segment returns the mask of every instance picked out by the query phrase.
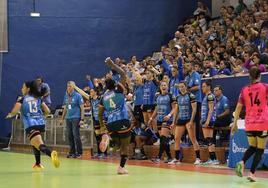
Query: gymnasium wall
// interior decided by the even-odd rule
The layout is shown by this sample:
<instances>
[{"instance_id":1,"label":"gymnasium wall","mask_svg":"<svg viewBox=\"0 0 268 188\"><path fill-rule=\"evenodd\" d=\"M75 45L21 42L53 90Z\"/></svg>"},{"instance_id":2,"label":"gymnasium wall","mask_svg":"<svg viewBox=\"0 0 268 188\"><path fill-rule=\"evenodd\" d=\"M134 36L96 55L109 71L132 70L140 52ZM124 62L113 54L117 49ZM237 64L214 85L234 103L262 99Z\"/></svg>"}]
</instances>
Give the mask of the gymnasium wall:
<instances>
[{"instance_id":1,"label":"gymnasium wall","mask_svg":"<svg viewBox=\"0 0 268 188\"><path fill-rule=\"evenodd\" d=\"M8 16L9 52L4 55L3 62L2 89L0 100L0 137L6 136L10 131L10 121L4 120L4 117L11 108L22 85L23 81L32 79L39 75L43 76L46 82L50 85L53 105L61 104L65 89L67 80L74 80L82 87L84 83L85 75L89 74L95 77L103 75L107 70L102 61L108 56L116 57L119 56L128 59L132 55L136 55L140 58L157 50L171 38L178 25L188 16L190 16L196 7L196 0L174 0L71 0L36 0L35 10L41 14L41 17L36 18L30 17L30 13L33 12L33 0L8 0Z\"/></svg>"}]
</instances>

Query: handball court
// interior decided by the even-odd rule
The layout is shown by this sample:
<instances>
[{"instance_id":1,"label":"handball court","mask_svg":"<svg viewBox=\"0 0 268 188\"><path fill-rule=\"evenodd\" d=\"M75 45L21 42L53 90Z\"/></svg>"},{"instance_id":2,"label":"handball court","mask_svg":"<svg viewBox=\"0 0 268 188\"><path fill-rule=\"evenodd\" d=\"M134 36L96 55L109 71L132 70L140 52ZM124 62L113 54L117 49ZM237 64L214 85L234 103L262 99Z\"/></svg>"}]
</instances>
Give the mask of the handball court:
<instances>
[{"instance_id":1,"label":"handball court","mask_svg":"<svg viewBox=\"0 0 268 188\"><path fill-rule=\"evenodd\" d=\"M7 188L40 188L65 188L94 187L102 188L106 187L113 188L144 187L148 188L152 187L156 188L161 187L192 187L190 188L199 187L213 188L228 187L255 187L257 188L268 187L268 171L257 171L256 176L258 177L257 182L253 183L247 182L246 177L242 178L235 177L233 170L223 166L214 166L210 167L202 166L195 166L191 164L182 164L174 166L170 166L163 163L155 164L150 161L139 161L129 160L127 163L127 168L131 174L127 175L117 175L116 172L118 165L118 161L112 159L102 160L89 160L89 157L84 157L81 159L71 159L61 158L61 166L59 169L55 169L51 163L50 159L46 156L42 156L42 163L45 168L43 171L33 171L32 166L34 159L33 155L8 152L0 152L0 187Z\"/></svg>"}]
</instances>

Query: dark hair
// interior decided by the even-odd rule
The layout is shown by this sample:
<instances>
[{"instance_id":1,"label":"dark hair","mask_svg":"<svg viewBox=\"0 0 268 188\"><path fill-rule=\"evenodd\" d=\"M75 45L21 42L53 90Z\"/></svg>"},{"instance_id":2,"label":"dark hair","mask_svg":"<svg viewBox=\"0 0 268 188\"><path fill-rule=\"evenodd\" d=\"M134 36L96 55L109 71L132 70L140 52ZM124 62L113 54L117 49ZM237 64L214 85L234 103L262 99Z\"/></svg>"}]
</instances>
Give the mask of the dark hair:
<instances>
[{"instance_id":1,"label":"dark hair","mask_svg":"<svg viewBox=\"0 0 268 188\"><path fill-rule=\"evenodd\" d=\"M44 83L44 81L43 77L39 76L37 77L36 78L36 79L40 79L42 83L43 81Z\"/></svg>"},{"instance_id":2,"label":"dark hair","mask_svg":"<svg viewBox=\"0 0 268 188\"><path fill-rule=\"evenodd\" d=\"M221 85L217 85L213 88L219 88L219 90L223 91L222 86Z\"/></svg>"},{"instance_id":3,"label":"dark hair","mask_svg":"<svg viewBox=\"0 0 268 188\"><path fill-rule=\"evenodd\" d=\"M254 66L252 67L251 67L249 71L249 75L251 83L259 78L260 78L261 73L259 69L257 68L259 67Z\"/></svg>"},{"instance_id":4,"label":"dark hair","mask_svg":"<svg viewBox=\"0 0 268 188\"><path fill-rule=\"evenodd\" d=\"M212 88L212 84L211 80L208 80L203 82L204 83L211 88Z\"/></svg>"},{"instance_id":5,"label":"dark hair","mask_svg":"<svg viewBox=\"0 0 268 188\"><path fill-rule=\"evenodd\" d=\"M110 90L114 90L116 88L116 84L114 80L109 78L110 79L106 79L105 82L106 88Z\"/></svg>"},{"instance_id":6,"label":"dark hair","mask_svg":"<svg viewBox=\"0 0 268 188\"><path fill-rule=\"evenodd\" d=\"M39 87L39 86L36 80L32 80L34 81L29 81L25 82L25 85L28 89L29 87L29 95L31 95L37 98L42 97L46 92L46 88Z\"/></svg>"},{"instance_id":7,"label":"dark hair","mask_svg":"<svg viewBox=\"0 0 268 188\"><path fill-rule=\"evenodd\" d=\"M187 88L187 83L184 81L180 81L179 84L184 84Z\"/></svg>"}]
</instances>

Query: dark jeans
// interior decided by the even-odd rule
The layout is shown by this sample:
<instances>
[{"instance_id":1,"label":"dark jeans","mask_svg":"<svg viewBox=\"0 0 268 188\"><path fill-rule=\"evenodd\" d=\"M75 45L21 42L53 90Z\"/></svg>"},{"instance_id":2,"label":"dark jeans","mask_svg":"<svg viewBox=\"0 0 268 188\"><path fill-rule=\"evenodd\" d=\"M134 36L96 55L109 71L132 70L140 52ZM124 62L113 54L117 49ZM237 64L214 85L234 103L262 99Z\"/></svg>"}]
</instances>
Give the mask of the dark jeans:
<instances>
[{"instance_id":1,"label":"dark jeans","mask_svg":"<svg viewBox=\"0 0 268 188\"><path fill-rule=\"evenodd\" d=\"M196 137L197 141L199 141L203 140L203 136L202 127L200 124L200 121L201 117L200 119L201 113L201 103L199 102L197 102L197 108L194 123L195 121L196 127L195 126L196 130Z\"/></svg>"},{"instance_id":2,"label":"dark jeans","mask_svg":"<svg viewBox=\"0 0 268 188\"><path fill-rule=\"evenodd\" d=\"M70 154L82 154L82 143L80 137L80 128L79 123L80 119L66 119L66 125L68 137L68 139L70 147Z\"/></svg>"}]
</instances>

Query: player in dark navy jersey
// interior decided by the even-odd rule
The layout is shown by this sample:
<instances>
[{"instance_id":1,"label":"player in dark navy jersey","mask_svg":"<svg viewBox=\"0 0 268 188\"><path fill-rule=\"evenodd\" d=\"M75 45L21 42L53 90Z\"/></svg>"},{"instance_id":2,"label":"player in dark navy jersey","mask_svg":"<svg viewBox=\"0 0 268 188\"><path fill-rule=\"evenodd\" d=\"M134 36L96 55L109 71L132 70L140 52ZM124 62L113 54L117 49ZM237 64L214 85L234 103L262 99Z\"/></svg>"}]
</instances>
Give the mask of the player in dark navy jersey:
<instances>
[{"instance_id":1,"label":"player in dark navy jersey","mask_svg":"<svg viewBox=\"0 0 268 188\"><path fill-rule=\"evenodd\" d=\"M44 143L42 139L41 133L45 131L45 121L43 111L47 114L51 113L49 109L44 102L42 102L41 98L45 92L44 90L39 91L38 84L35 80L30 82L25 82L21 90L23 95L22 97L18 97L17 101L11 112L8 114L6 118L11 118L15 116L21 110L21 116L26 134L30 141L30 143L33 147L33 151L35 156L36 162L33 167L35 169L41 169L45 168L41 165L41 156L40 151L51 157L53 165L58 168L60 164L57 155L57 151L51 151Z\"/></svg>"},{"instance_id":2,"label":"player in dark navy jersey","mask_svg":"<svg viewBox=\"0 0 268 188\"><path fill-rule=\"evenodd\" d=\"M175 130L175 159L174 159L168 164L179 164L180 162L180 144L181 140L186 128L189 135L189 137L193 145L196 155L196 159L194 163L196 165L200 164L201 163L200 156L200 150L199 145L196 139L195 130L195 121L194 123L197 108L196 99L195 95L187 91L187 86L186 82L181 81L178 86L180 91L180 93L177 97L175 108L173 123L173 125L176 125Z\"/></svg>"}]
</instances>

